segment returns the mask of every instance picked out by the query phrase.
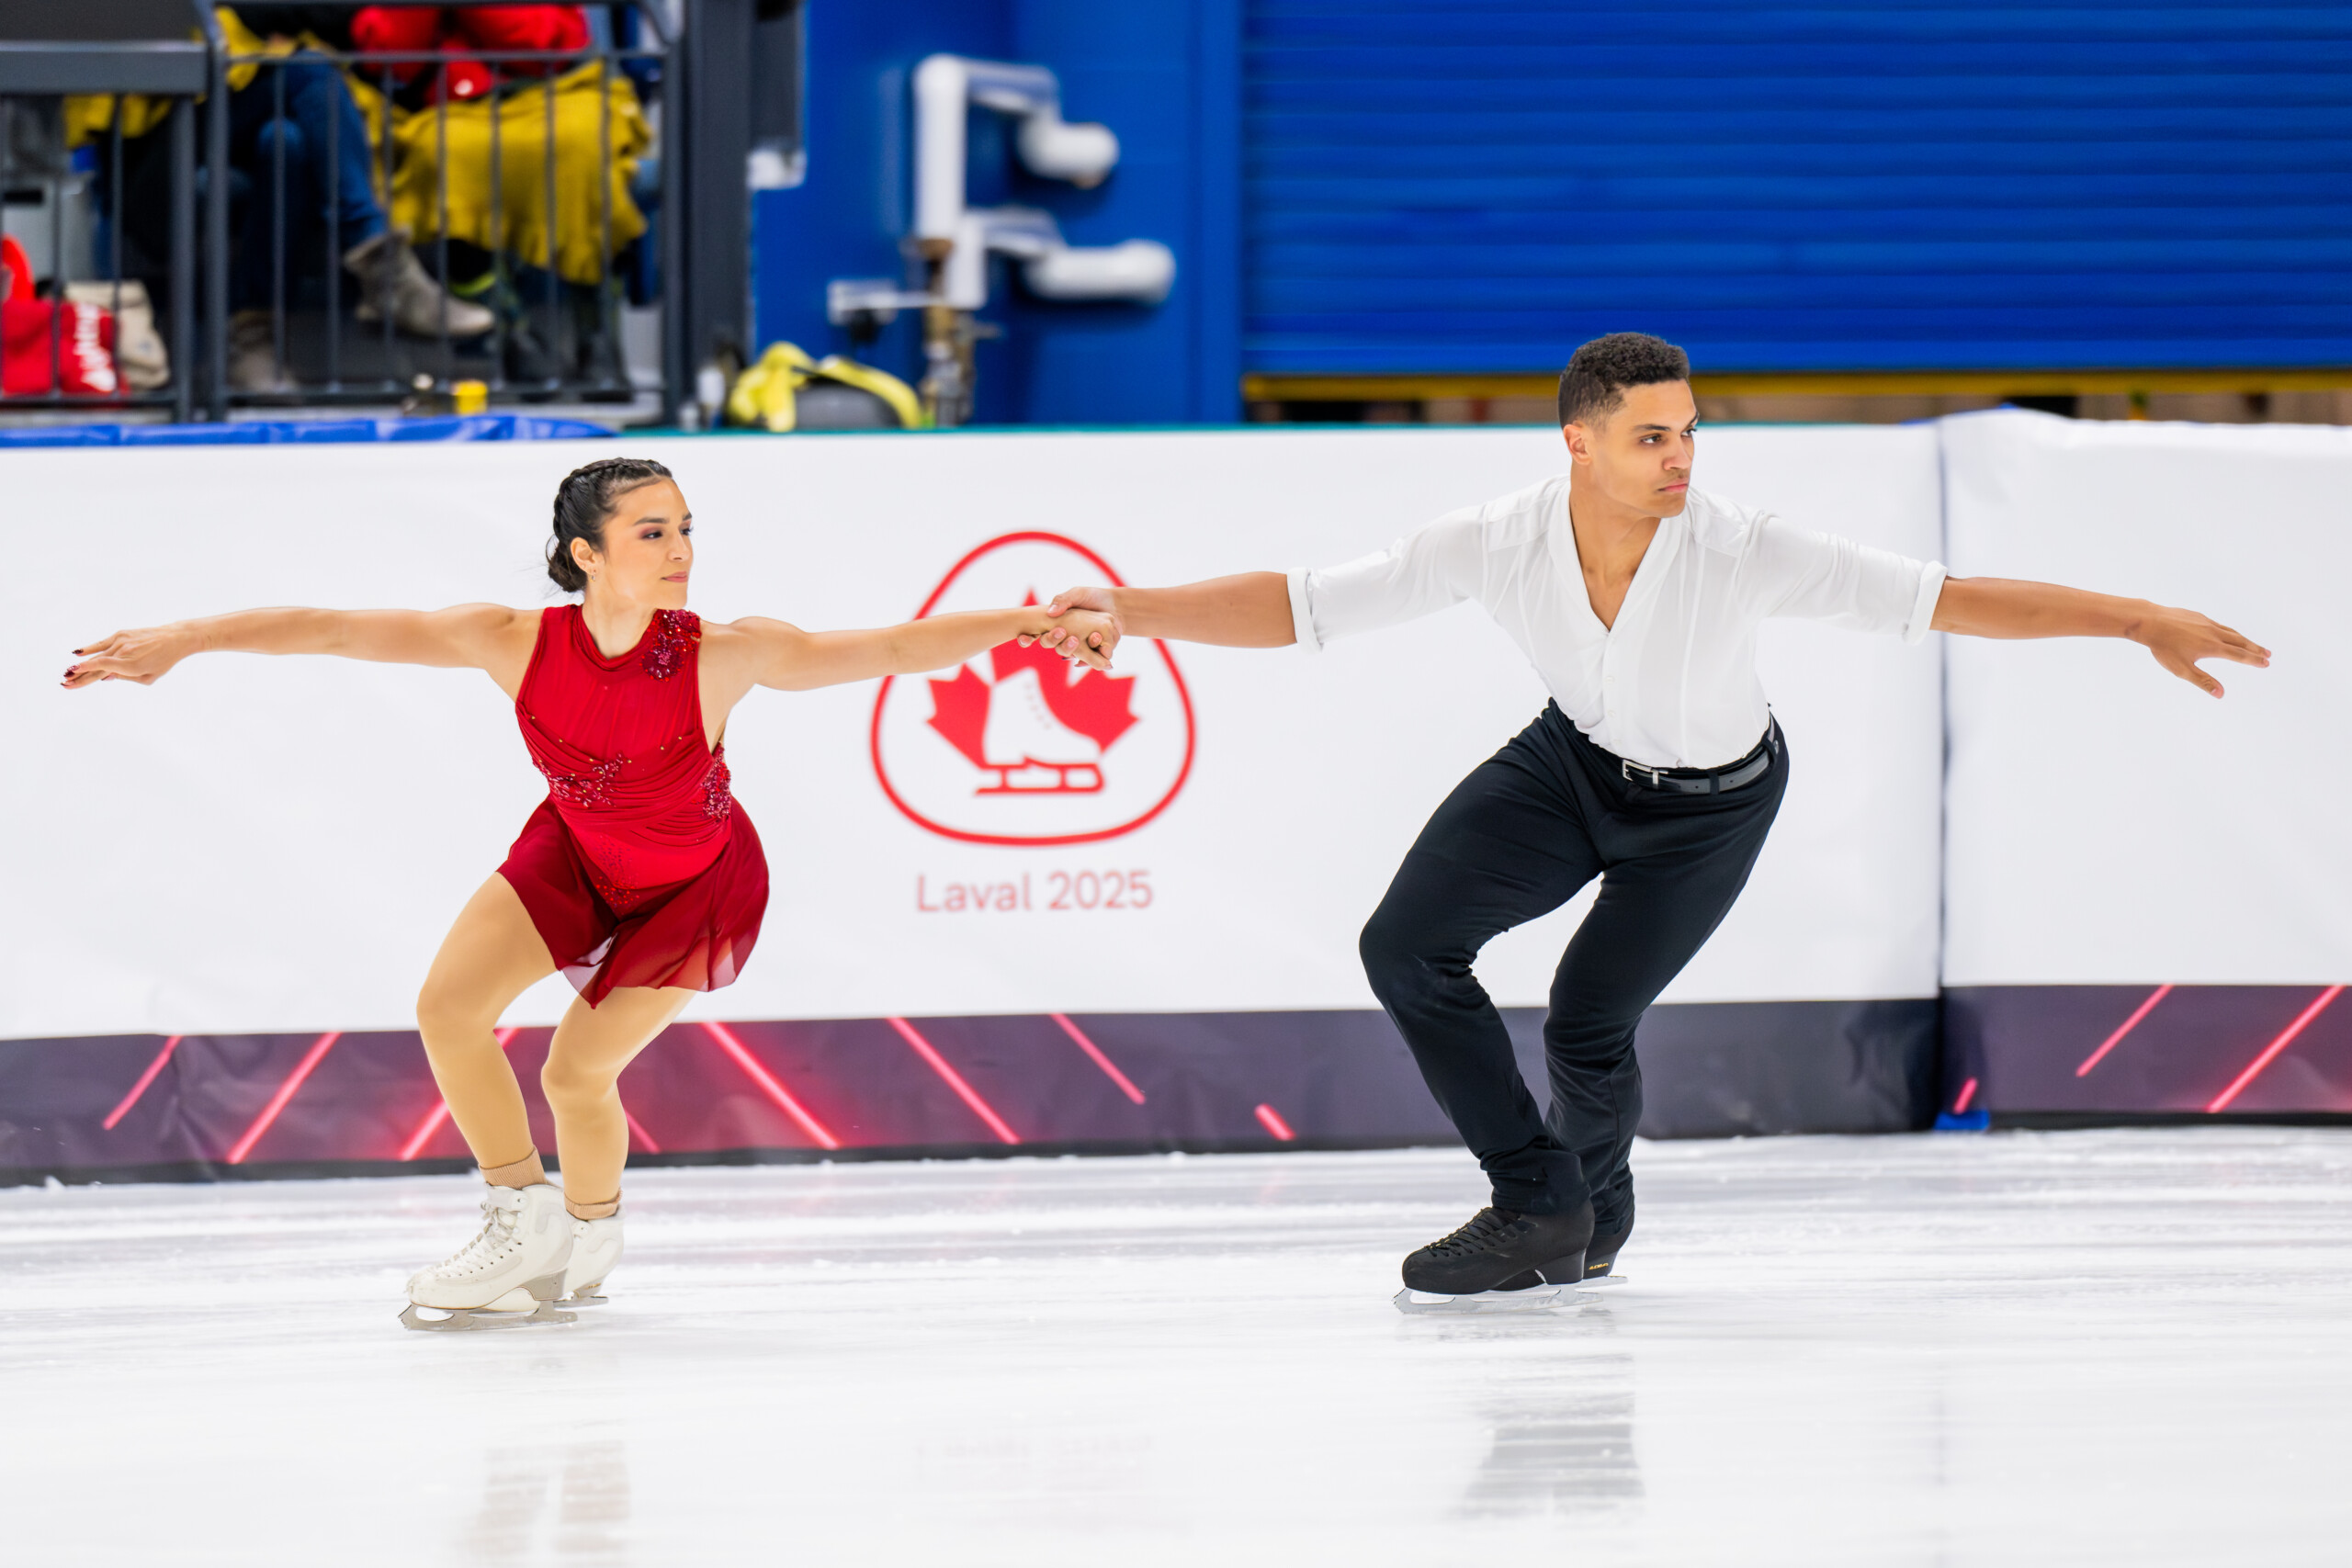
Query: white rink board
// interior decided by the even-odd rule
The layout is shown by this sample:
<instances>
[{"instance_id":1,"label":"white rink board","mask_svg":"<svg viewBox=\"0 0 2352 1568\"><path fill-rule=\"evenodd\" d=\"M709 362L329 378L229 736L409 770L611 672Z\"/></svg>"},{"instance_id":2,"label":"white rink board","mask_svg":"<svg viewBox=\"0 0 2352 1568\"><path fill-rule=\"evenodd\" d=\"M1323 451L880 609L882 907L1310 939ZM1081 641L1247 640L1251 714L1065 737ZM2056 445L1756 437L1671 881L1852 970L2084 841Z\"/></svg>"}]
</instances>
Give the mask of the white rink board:
<instances>
[{"instance_id":1,"label":"white rink board","mask_svg":"<svg viewBox=\"0 0 2352 1568\"><path fill-rule=\"evenodd\" d=\"M11 558L0 629L17 765L0 773L0 803L17 828L2 847L0 1037L404 1028L431 953L542 795L502 694L480 674L231 655L195 660L155 688L53 689L70 649L115 628L257 604L400 605L550 602L538 562L556 479L588 458L646 452L674 467L698 519L695 609L715 619L765 613L819 628L909 617L967 551L1019 530L1068 536L1136 582L1340 561L1446 512L1544 478L1563 461L1552 431L1375 430L697 439L565 444L18 452L0 455ZM1353 943L1406 847L1444 793L1539 710L1543 691L1513 647L1474 606L1313 655L1177 647L1197 732L1185 784L1145 827L1102 842L1017 848L939 837L890 805L870 758L876 686L751 696L727 735L737 795L766 841L775 888L759 947L741 982L695 1005L704 1017L776 1018L1007 1012L1239 1010L1372 1007ZM1928 997L1937 986L1940 638L1917 649L1791 623L1765 632L1764 679L1792 742L1794 781L1747 897L1668 997L1670 1001ZM1938 435L1924 428L1735 429L1703 435L1700 481L1718 492L1913 556L1940 553ZM1539 1004L1577 906L1493 943L1480 967L1503 1004ZM1055 877L1144 871L1145 909L1048 909ZM945 886L1026 878L1031 908L975 913L938 909ZM520 1003L514 1022L552 1022L570 993L553 979ZM1106 773L1151 750L1142 724L1103 755ZM918 714L892 747L935 741Z\"/></svg>"},{"instance_id":2,"label":"white rink board","mask_svg":"<svg viewBox=\"0 0 2352 1568\"><path fill-rule=\"evenodd\" d=\"M2352 977L2352 819L2344 807L2352 770L2352 650L2345 603L2352 565L2352 432L2332 428L2086 423L2011 411L1944 422L1952 570L2072 582L2201 610L2274 650L2270 670L2210 662L2227 694L2218 702L2162 672L2141 648L2116 641L2011 643L1951 638L1947 986L2121 983L2334 984Z\"/></svg>"}]
</instances>

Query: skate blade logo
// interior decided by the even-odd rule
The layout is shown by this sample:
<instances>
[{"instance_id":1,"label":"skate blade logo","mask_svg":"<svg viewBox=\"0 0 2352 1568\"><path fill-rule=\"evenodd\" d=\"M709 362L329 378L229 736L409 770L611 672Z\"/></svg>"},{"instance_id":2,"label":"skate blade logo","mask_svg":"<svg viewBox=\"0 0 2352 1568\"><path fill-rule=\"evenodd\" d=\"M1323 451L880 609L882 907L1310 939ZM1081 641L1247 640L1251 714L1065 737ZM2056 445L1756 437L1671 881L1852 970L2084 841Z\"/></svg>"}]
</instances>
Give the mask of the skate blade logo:
<instances>
[{"instance_id":1,"label":"skate blade logo","mask_svg":"<svg viewBox=\"0 0 2352 1568\"><path fill-rule=\"evenodd\" d=\"M1174 800L1190 773L1194 739L1190 694L1165 644L1132 637L1118 648L1111 675L1062 659L1047 649L1006 642L949 671L884 680L871 726L876 776L900 813L928 830L960 841L1015 845L1069 844L1113 839L1145 825ZM1085 582L1121 582L1107 562L1080 543L1058 535L1025 531L989 540L956 563L916 615L1037 602L1065 587Z\"/></svg>"}]
</instances>

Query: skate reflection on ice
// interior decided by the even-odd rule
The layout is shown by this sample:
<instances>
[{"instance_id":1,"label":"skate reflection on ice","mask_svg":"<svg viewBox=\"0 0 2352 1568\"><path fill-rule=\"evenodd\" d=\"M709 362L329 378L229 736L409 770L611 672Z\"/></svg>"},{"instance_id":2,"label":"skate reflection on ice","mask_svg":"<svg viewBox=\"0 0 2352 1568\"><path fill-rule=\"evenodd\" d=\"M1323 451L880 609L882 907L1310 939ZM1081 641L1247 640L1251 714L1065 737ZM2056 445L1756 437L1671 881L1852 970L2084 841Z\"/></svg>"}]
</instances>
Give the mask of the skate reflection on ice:
<instances>
[{"instance_id":1,"label":"skate reflection on ice","mask_svg":"<svg viewBox=\"0 0 2352 1568\"><path fill-rule=\"evenodd\" d=\"M1464 1518L1494 1518L1555 1515L1591 1516L1630 1507L1644 1498L1644 1484L1634 1444L1634 1358L1614 1353L1555 1362L1490 1406L1490 1450L1455 1509Z\"/></svg>"},{"instance_id":2,"label":"skate reflection on ice","mask_svg":"<svg viewBox=\"0 0 2352 1568\"><path fill-rule=\"evenodd\" d=\"M458 1545L463 1562L499 1566L551 1561L560 1563L616 1564L628 1562L628 1528L632 1505L625 1445L617 1440L493 1450L483 1458L481 1503L465 1525Z\"/></svg>"}]
</instances>

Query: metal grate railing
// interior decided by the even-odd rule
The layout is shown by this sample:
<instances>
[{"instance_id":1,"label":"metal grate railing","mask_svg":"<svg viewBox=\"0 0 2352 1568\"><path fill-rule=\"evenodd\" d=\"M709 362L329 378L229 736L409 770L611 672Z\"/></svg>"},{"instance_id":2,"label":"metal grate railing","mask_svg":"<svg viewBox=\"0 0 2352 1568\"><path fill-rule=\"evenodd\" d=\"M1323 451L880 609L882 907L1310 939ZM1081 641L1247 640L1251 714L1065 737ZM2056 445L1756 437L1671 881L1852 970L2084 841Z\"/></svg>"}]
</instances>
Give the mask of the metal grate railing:
<instances>
[{"instance_id":1,"label":"metal grate railing","mask_svg":"<svg viewBox=\"0 0 2352 1568\"><path fill-rule=\"evenodd\" d=\"M157 406L183 422L194 412L198 377L192 373L197 264L195 94L156 95L168 102L152 136L159 142L164 219L161 254L139 253L126 229L126 135L120 117L79 152L68 148L62 95L0 94L0 231L9 275L0 294L13 297L0 310L0 410L103 411ZM102 322L112 341L100 341Z\"/></svg>"},{"instance_id":2,"label":"metal grate railing","mask_svg":"<svg viewBox=\"0 0 2352 1568\"><path fill-rule=\"evenodd\" d=\"M212 278L232 288L217 352L227 403L375 403L480 380L492 400L629 400L637 395L621 335L627 259L640 304L655 291L648 207L663 208L651 183L629 177L651 152L651 130L635 83L659 70L668 51L660 17L643 8L649 44L594 43L573 50L429 50L225 53L223 71L254 70L245 92L268 94L267 134L238 141L225 105L214 107L209 157L217 187L242 190L228 267ZM386 227L371 268L352 260L370 236L354 235L348 218L354 133L365 134L369 186ZM292 101L325 70L351 97L350 111L298 115ZM300 171L290 166L297 121L324 127L326 142ZM296 222L315 196L322 224ZM293 188L323 174L322 192ZM255 275L266 279L266 299L252 297Z\"/></svg>"},{"instance_id":3,"label":"metal grate railing","mask_svg":"<svg viewBox=\"0 0 2352 1568\"><path fill-rule=\"evenodd\" d=\"M677 41L659 0L581 8L600 21L581 47L366 49L270 39L197 5L174 22L172 0L90 0L20 28L0 15L0 234L16 240L39 296L10 308L9 375L0 384L0 416L25 410L104 411L159 405L177 419L226 418L233 406L386 404L481 381L492 401L629 401L649 392L671 407L675 369L628 362L623 308L660 306L659 339L666 350L681 319L678 137ZM76 353L102 310L117 333L112 356ZM483 9L492 0L456 0L435 14ZM333 11L358 13L366 0L327 0Z\"/></svg>"}]
</instances>

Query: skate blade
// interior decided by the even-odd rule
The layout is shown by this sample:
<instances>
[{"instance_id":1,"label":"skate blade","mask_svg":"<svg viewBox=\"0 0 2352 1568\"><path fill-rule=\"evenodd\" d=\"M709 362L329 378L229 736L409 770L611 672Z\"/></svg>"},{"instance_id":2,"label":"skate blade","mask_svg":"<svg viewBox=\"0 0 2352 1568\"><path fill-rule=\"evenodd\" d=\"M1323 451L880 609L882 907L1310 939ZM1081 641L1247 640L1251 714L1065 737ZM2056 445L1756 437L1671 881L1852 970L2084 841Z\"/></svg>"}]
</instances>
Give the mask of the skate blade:
<instances>
[{"instance_id":1,"label":"skate blade","mask_svg":"<svg viewBox=\"0 0 2352 1568\"><path fill-rule=\"evenodd\" d=\"M609 1298L601 1292L601 1282L585 1286L560 1299L562 1304L568 1306L594 1307L608 1304Z\"/></svg>"},{"instance_id":2,"label":"skate blade","mask_svg":"<svg viewBox=\"0 0 2352 1568\"><path fill-rule=\"evenodd\" d=\"M1573 1304L1578 1292L1600 1286L1622 1283L1622 1277L1611 1275L1567 1284L1546 1284L1511 1292L1493 1291L1452 1296L1404 1288L1392 1300L1398 1311L1408 1315L1459 1315L1539 1312Z\"/></svg>"},{"instance_id":3,"label":"skate blade","mask_svg":"<svg viewBox=\"0 0 2352 1568\"><path fill-rule=\"evenodd\" d=\"M553 1301L541 1301L530 1311L492 1311L486 1309L447 1309L446 1315L432 1317L424 1314L443 1309L422 1308L412 1303L401 1311L399 1320L405 1328L432 1332L469 1332L502 1329L545 1324L570 1324L577 1321L577 1314L559 1310Z\"/></svg>"}]
</instances>

